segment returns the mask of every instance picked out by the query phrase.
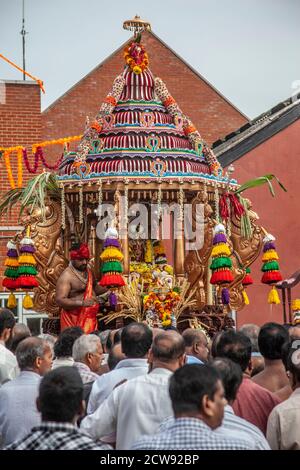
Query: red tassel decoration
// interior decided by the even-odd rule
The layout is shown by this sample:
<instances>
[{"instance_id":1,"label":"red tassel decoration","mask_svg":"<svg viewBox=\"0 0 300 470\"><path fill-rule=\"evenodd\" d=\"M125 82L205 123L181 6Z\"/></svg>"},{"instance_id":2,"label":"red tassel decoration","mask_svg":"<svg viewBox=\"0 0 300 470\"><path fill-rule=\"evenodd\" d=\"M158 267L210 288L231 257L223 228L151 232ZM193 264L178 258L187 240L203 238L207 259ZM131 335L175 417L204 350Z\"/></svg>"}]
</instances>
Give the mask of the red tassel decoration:
<instances>
[{"instance_id":1,"label":"red tassel decoration","mask_svg":"<svg viewBox=\"0 0 300 470\"><path fill-rule=\"evenodd\" d=\"M244 286L248 286L253 284L254 282L250 274L250 268L246 268L246 274L242 282L243 287Z\"/></svg>"}]
</instances>

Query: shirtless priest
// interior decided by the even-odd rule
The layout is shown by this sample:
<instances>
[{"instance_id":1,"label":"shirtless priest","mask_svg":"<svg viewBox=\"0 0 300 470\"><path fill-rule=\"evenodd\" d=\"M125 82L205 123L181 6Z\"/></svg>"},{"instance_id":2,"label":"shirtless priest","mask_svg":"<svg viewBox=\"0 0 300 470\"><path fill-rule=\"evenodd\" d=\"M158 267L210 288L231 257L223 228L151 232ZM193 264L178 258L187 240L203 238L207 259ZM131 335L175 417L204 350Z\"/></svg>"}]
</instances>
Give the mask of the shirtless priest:
<instances>
[{"instance_id":1,"label":"shirtless priest","mask_svg":"<svg viewBox=\"0 0 300 470\"><path fill-rule=\"evenodd\" d=\"M99 310L99 302L96 296L104 293L106 290L99 286L93 276L92 272L88 267L88 261L90 257L89 249L87 244L83 243L74 247L70 252L70 261L69 265L63 272L57 281L56 292L56 302L61 309L60 320L61 331L68 327L74 326L78 326L83 329L84 333L88 334L97 329L97 320L96 315Z\"/></svg>"}]
</instances>

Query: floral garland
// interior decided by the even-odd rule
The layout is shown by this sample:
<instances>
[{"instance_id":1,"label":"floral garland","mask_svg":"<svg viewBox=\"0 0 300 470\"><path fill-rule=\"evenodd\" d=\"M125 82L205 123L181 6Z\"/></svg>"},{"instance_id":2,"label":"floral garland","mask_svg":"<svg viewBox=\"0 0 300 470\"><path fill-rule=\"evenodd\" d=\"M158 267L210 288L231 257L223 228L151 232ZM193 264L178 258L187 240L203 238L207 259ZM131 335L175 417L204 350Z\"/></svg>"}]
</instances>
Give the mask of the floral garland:
<instances>
[{"instance_id":1,"label":"floral garland","mask_svg":"<svg viewBox=\"0 0 300 470\"><path fill-rule=\"evenodd\" d=\"M83 223L83 187L81 183L79 186L79 222L81 226Z\"/></svg>"},{"instance_id":2,"label":"floral garland","mask_svg":"<svg viewBox=\"0 0 300 470\"><path fill-rule=\"evenodd\" d=\"M131 44L124 49L124 58L127 64L130 68L135 74L140 74L145 71L148 67L149 62L148 58L148 54L146 52L145 47L141 44L136 42L132 42Z\"/></svg>"},{"instance_id":3,"label":"floral garland","mask_svg":"<svg viewBox=\"0 0 300 470\"><path fill-rule=\"evenodd\" d=\"M8 177L8 180L10 185L12 189L15 189L15 182L12 173L10 158L10 153L9 151L5 151L4 154L4 160Z\"/></svg>"},{"instance_id":4,"label":"floral garland","mask_svg":"<svg viewBox=\"0 0 300 470\"><path fill-rule=\"evenodd\" d=\"M144 302L144 309L152 311L157 314L162 326L165 327L171 326L172 322L172 313L176 305L179 301L180 297L178 293L174 291L171 291L166 294L163 294L152 292L144 297L143 304Z\"/></svg>"},{"instance_id":5,"label":"floral garland","mask_svg":"<svg viewBox=\"0 0 300 470\"><path fill-rule=\"evenodd\" d=\"M179 192L179 202L180 210L180 214L179 216L181 221L185 220L184 219L184 194L183 189L184 188L180 187Z\"/></svg>"},{"instance_id":6,"label":"floral garland","mask_svg":"<svg viewBox=\"0 0 300 470\"><path fill-rule=\"evenodd\" d=\"M159 184L159 186L157 196L157 206L158 216L158 220L160 220L162 213L162 208L161 204L162 200L162 195L161 184Z\"/></svg>"},{"instance_id":7,"label":"floral garland","mask_svg":"<svg viewBox=\"0 0 300 470\"><path fill-rule=\"evenodd\" d=\"M62 221L62 229L65 230L66 226L66 219L65 214L66 216L65 196L65 189L63 183L61 186L61 203Z\"/></svg>"},{"instance_id":8,"label":"floral garland","mask_svg":"<svg viewBox=\"0 0 300 470\"><path fill-rule=\"evenodd\" d=\"M36 148L34 158L34 163L33 168L30 167L30 163L29 162L27 153L27 149L23 148L23 156L25 165L29 173L35 174L36 173L38 168L39 160L41 160L43 165L48 169L51 170L57 170L59 167L63 159L63 156L60 157L54 165L50 165L47 163L43 154L42 148L40 146Z\"/></svg>"},{"instance_id":9,"label":"floral garland","mask_svg":"<svg viewBox=\"0 0 300 470\"><path fill-rule=\"evenodd\" d=\"M74 141L80 140L82 137L82 135L77 135L75 136L71 136L48 141L44 141L40 143L34 144L32 146L32 152L35 153L36 149L39 147L44 147L52 145L63 144L68 143Z\"/></svg>"},{"instance_id":10,"label":"floral garland","mask_svg":"<svg viewBox=\"0 0 300 470\"><path fill-rule=\"evenodd\" d=\"M215 218L217 223L221 222L220 221L219 206L219 196L218 187L216 183L214 190L214 194L215 210Z\"/></svg>"},{"instance_id":11,"label":"floral garland","mask_svg":"<svg viewBox=\"0 0 300 470\"><path fill-rule=\"evenodd\" d=\"M18 188L20 188L22 187L23 177L23 163L22 165L23 157L23 149L21 148L20 147L17 151L17 161L18 177L17 184Z\"/></svg>"}]
</instances>

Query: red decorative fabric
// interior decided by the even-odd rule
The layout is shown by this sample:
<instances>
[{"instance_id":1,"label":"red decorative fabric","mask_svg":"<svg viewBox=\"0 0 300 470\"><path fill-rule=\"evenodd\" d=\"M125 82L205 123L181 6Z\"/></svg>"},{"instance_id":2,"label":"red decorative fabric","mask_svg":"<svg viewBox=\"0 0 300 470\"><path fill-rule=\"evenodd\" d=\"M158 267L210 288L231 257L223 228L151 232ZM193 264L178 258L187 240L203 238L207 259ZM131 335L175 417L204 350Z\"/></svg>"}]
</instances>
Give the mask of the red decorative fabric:
<instances>
[{"instance_id":1,"label":"red decorative fabric","mask_svg":"<svg viewBox=\"0 0 300 470\"><path fill-rule=\"evenodd\" d=\"M70 259L73 260L77 260L88 259L90 258L90 254L88 245L86 243L82 243L78 249L76 250L71 250L70 253Z\"/></svg>"},{"instance_id":2,"label":"red decorative fabric","mask_svg":"<svg viewBox=\"0 0 300 470\"><path fill-rule=\"evenodd\" d=\"M245 212L244 208L241 204L236 195L232 194L226 193L222 195L219 201L219 209L220 215L223 220L227 220L230 216L227 202L227 198L229 200L230 208L233 212L235 216L240 218Z\"/></svg>"}]
</instances>

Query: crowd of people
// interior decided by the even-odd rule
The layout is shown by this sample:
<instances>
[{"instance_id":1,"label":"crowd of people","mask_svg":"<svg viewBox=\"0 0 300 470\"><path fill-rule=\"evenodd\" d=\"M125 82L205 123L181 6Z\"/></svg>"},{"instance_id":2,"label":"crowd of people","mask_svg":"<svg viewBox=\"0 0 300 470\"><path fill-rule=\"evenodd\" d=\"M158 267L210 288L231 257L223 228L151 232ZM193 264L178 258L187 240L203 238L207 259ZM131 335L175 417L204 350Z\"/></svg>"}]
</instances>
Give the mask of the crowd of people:
<instances>
[{"instance_id":1,"label":"crowd of people","mask_svg":"<svg viewBox=\"0 0 300 470\"><path fill-rule=\"evenodd\" d=\"M268 323L260 327L251 324L242 326L239 330L229 329L209 338L203 330L187 329L181 333L175 329L163 330L149 327L143 323L131 323L119 330L96 331L87 335L78 327L67 328L57 337L47 334L34 337L26 325L16 323L14 316L8 309L0 309L0 448L11 450L130 450L206 450L300 450L300 327Z\"/></svg>"}]
</instances>

